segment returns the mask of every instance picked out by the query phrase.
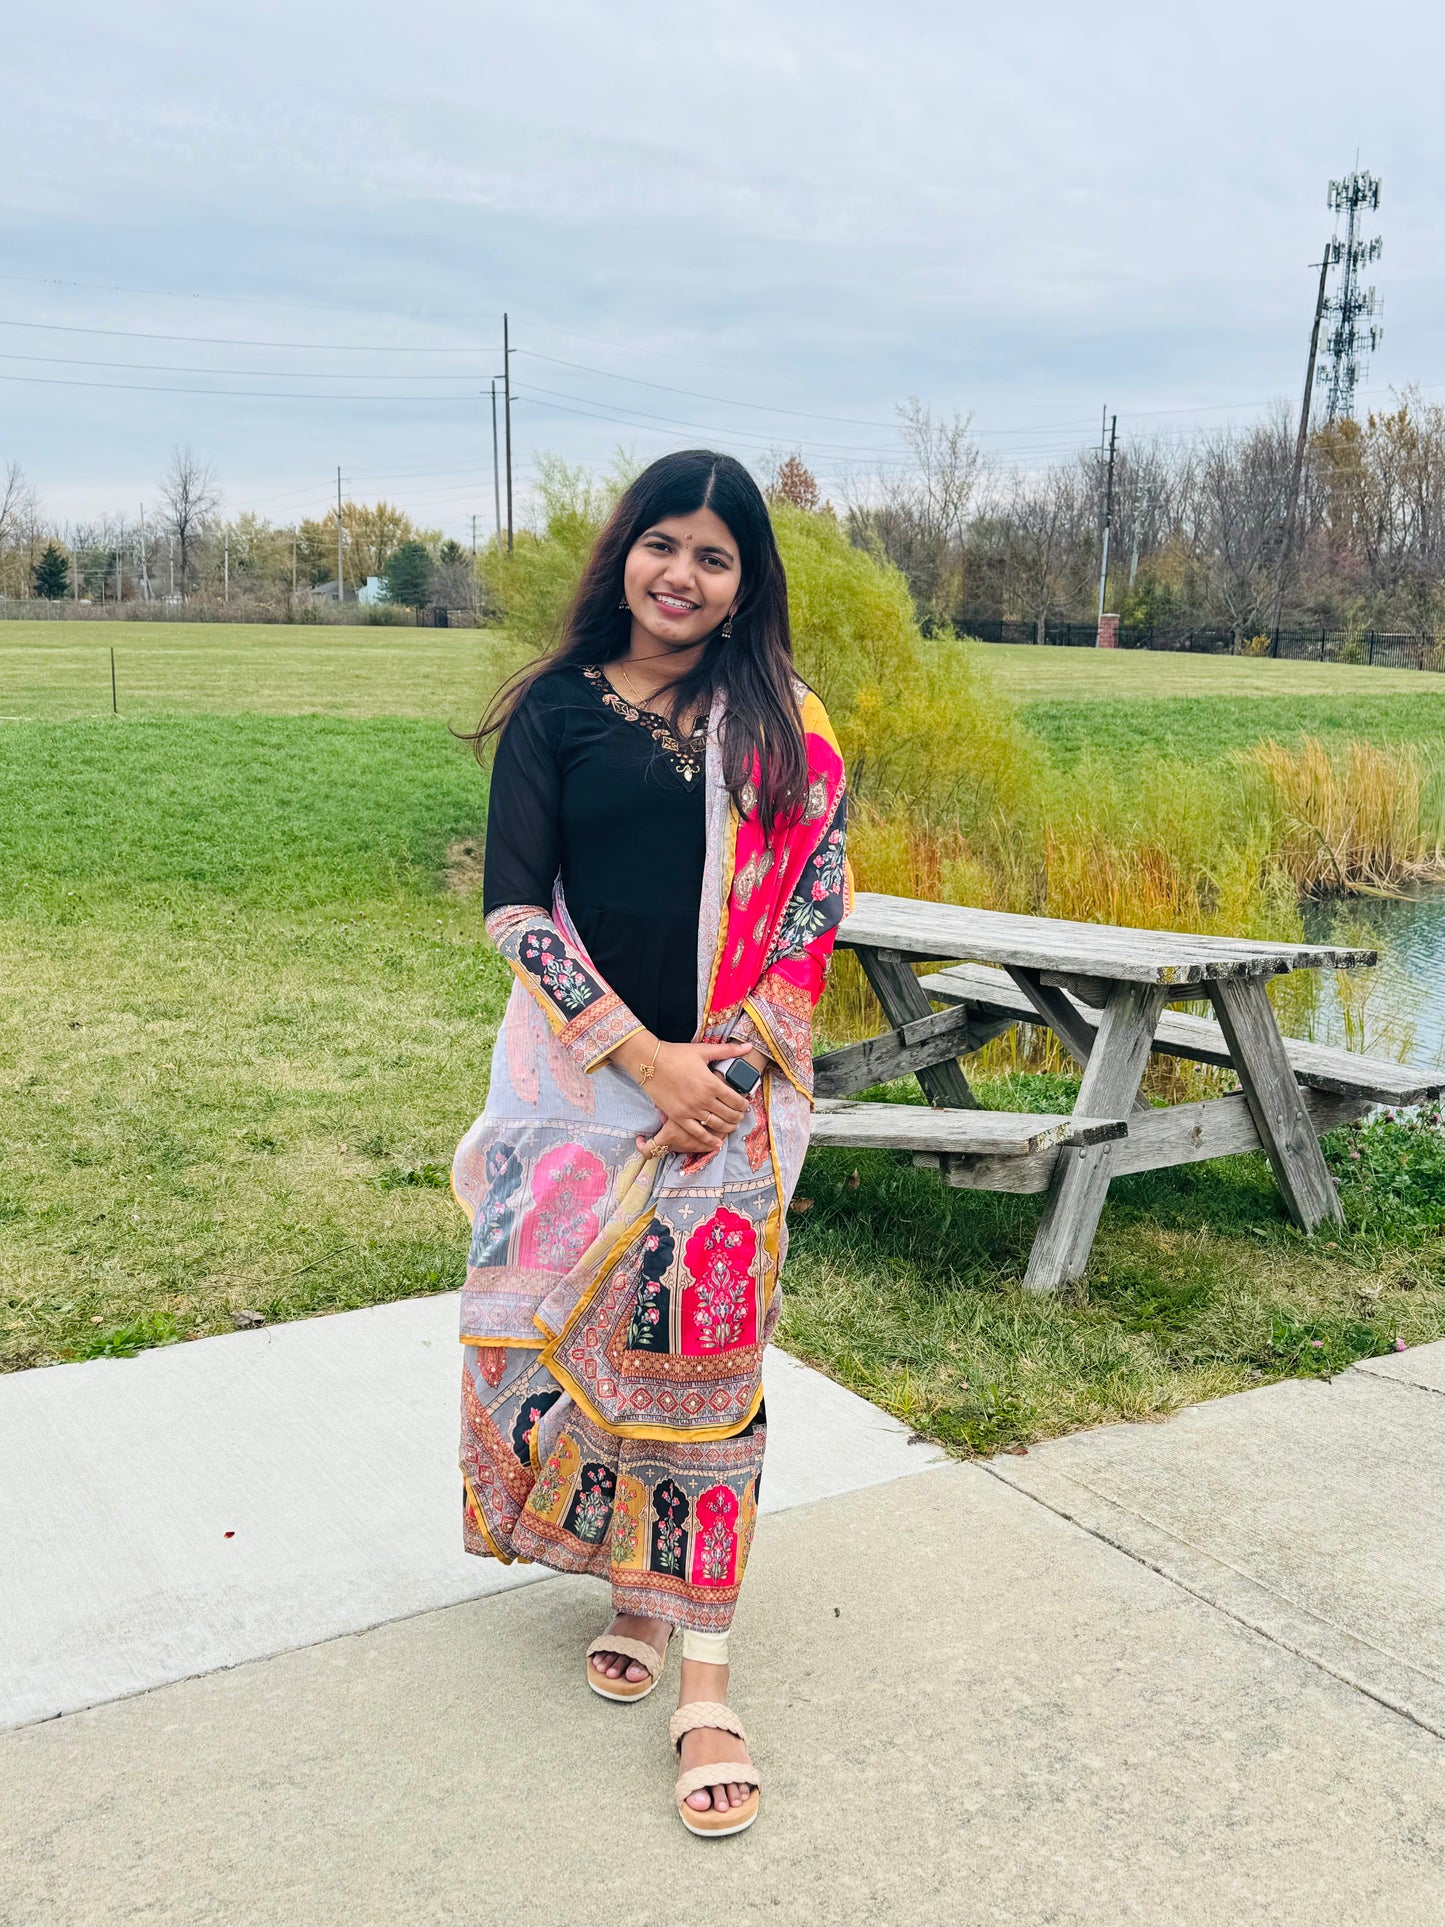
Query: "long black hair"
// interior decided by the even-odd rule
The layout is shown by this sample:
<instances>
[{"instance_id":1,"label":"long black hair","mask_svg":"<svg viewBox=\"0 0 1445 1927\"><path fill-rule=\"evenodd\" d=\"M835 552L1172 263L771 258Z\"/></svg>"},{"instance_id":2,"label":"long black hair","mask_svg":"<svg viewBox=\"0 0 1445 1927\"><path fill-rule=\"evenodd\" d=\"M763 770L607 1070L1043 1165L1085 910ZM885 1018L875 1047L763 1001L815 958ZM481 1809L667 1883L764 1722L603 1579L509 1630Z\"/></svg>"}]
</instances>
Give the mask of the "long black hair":
<instances>
[{"instance_id":1,"label":"long black hair","mask_svg":"<svg viewBox=\"0 0 1445 1927\"><path fill-rule=\"evenodd\" d=\"M650 464L623 492L600 534L579 583L558 646L501 688L471 740L480 755L486 738L504 726L535 681L572 667L603 665L624 655L630 644L632 616L621 603L626 559L643 531L663 520L710 508L726 525L738 547L741 585L730 636L714 630L694 667L667 686L674 695L674 714L706 713L719 689L726 696L727 716L721 747L723 778L740 808L751 802L743 793L752 786L761 820L768 826L797 812L807 792L807 759L795 683L784 571L764 497L748 471L732 456L699 448L671 453Z\"/></svg>"}]
</instances>

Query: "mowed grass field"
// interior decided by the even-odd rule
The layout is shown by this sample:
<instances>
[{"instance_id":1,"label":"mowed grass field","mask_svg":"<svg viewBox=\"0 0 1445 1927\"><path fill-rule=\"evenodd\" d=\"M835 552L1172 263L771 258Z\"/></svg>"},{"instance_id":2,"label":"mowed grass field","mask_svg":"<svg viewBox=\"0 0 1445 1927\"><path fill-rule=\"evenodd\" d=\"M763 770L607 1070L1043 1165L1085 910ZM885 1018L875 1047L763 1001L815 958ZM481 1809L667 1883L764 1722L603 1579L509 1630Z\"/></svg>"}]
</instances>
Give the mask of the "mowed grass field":
<instances>
[{"instance_id":1,"label":"mowed grass field","mask_svg":"<svg viewBox=\"0 0 1445 1927\"><path fill-rule=\"evenodd\" d=\"M379 625L343 626L40 621L0 624L0 714L7 719L97 719L112 715L110 650L115 649L118 708L124 718L169 713L317 715L357 718L395 715L472 728L493 683L505 646L497 631L469 629L405 629Z\"/></svg>"},{"instance_id":2,"label":"mowed grass field","mask_svg":"<svg viewBox=\"0 0 1445 1927\"><path fill-rule=\"evenodd\" d=\"M1141 651L1104 651L971 643L964 645L1063 766L1089 751L1123 764L1155 752L1194 762L1214 760L1269 738L1291 745L1307 734L1333 745L1355 735L1377 742L1409 743L1445 762L1445 676L1404 670Z\"/></svg>"},{"instance_id":3,"label":"mowed grass field","mask_svg":"<svg viewBox=\"0 0 1445 1927\"><path fill-rule=\"evenodd\" d=\"M483 941L474 856L486 816L484 776L446 727L471 722L507 651L489 632L46 625L0 627L0 728L0 1362L14 1369L229 1330L242 1312L279 1320L456 1286L464 1268L465 1227L445 1185L452 1146L481 1107L507 973ZM1434 1130L1385 1122L1331 1143L1351 1223L1337 1236L1305 1242L1289 1229L1261 1159L1238 1159L1116 1185L1086 1285L1063 1300L1033 1300L1018 1287L1039 1201L954 1192L882 1155L816 1154L799 1188L782 1339L794 1350L958 1449L980 1451L1105 1419L1146 1416L1282 1373L1332 1371L1360 1354L1445 1334L1445 1158ZM988 1101L1054 1109L1069 1096L1066 1081L1023 1078L983 1088ZM1106 715L1159 702L1113 693L1061 699ZM110 637L136 694L108 715ZM106 667L103 708L85 682L98 648ZM1338 700L1308 689L1286 701Z\"/></svg>"}]
</instances>

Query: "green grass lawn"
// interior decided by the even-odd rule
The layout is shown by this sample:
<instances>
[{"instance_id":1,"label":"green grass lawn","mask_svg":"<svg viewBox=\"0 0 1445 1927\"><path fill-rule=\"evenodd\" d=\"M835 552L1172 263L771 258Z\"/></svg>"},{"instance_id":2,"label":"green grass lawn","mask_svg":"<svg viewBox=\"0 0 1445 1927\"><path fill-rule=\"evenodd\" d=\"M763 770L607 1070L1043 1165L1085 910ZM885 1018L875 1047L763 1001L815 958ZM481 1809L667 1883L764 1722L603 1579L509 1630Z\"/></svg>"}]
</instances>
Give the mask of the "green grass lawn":
<instances>
[{"instance_id":1,"label":"green grass lawn","mask_svg":"<svg viewBox=\"0 0 1445 1927\"><path fill-rule=\"evenodd\" d=\"M445 1186L452 1147L481 1106L507 974L483 941L477 895L449 886L448 853L476 840L485 814L482 775L444 727L478 707L493 639L470 632L163 629L149 641L156 714L15 723L0 731L0 1091L0 1365L29 1366L227 1330L240 1310L282 1319L456 1286L463 1270L466 1230ZM1087 1281L1065 1299L1034 1299L1019 1285L1040 1201L954 1191L882 1154L815 1153L798 1190L782 1337L788 1347L957 1449L981 1451L1106 1419L1150 1416L1276 1375L1334 1370L1356 1356L1445 1334L1445 1151L1434 1129L1383 1122L1331 1141L1350 1223L1339 1235L1306 1241L1289 1229L1262 1159L1242 1158L1118 1183ZM1023 1078L984 1091L989 1102L1054 1109L1070 1095L1055 1079ZM469 662L475 694L452 706ZM13 654L0 628L0 674Z\"/></svg>"},{"instance_id":2,"label":"green grass lawn","mask_svg":"<svg viewBox=\"0 0 1445 1927\"><path fill-rule=\"evenodd\" d=\"M1155 753L1197 762L1215 760L1271 737L1290 745L1307 733L1331 744L1352 737L1415 745L1429 761L1445 762L1445 677L1410 671L1239 658L967 644L979 668L1008 699L1018 704L1023 720L1064 768L1090 750L1123 767Z\"/></svg>"},{"instance_id":3,"label":"green grass lawn","mask_svg":"<svg viewBox=\"0 0 1445 1927\"><path fill-rule=\"evenodd\" d=\"M0 976L7 990L0 1073L0 1361L16 1366L229 1325L234 1310L262 1308L273 1317L378 1301L460 1282L465 1240L444 1176L454 1142L484 1103L489 1050L507 972L481 940L480 903L444 889L448 846L481 826L482 775L439 725L400 720L165 718L115 724L40 724L0 734Z\"/></svg>"},{"instance_id":4,"label":"green grass lawn","mask_svg":"<svg viewBox=\"0 0 1445 1927\"><path fill-rule=\"evenodd\" d=\"M361 626L144 623L85 621L0 622L0 714L7 719L76 719L111 715L110 649L115 649L118 707L124 717L170 712L317 714L347 717L390 715L445 721L457 727L472 727L493 684L505 645L498 630L405 628Z\"/></svg>"},{"instance_id":5,"label":"green grass lawn","mask_svg":"<svg viewBox=\"0 0 1445 1927\"><path fill-rule=\"evenodd\" d=\"M1175 697L1228 696L1263 698L1324 696L1341 701L1386 695L1437 701L1445 700L1445 677L1409 670L1156 651L1085 649L966 643L1013 700L1133 701Z\"/></svg>"}]
</instances>

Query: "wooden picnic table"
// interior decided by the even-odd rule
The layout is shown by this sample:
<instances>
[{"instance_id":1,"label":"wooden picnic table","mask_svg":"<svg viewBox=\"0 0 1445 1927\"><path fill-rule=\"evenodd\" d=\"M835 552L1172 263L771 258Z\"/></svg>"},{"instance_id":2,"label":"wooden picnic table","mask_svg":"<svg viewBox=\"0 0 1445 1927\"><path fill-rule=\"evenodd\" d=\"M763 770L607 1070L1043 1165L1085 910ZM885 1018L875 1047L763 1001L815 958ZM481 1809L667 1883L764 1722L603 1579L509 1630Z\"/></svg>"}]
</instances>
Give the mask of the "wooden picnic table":
<instances>
[{"instance_id":1,"label":"wooden picnic table","mask_svg":"<svg viewBox=\"0 0 1445 1927\"><path fill-rule=\"evenodd\" d=\"M854 951L892 1029L814 1060L818 1102L812 1140L818 1144L883 1145L907 1152L957 1186L1049 1193L1024 1280L1031 1289L1050 1290L1083 1274L1112 1176L1263 1147L1294 1222L1307 1231L1342 1214L1318 1137L1379 1103L1409 1104L1445 1091L1445 1076L1283 1037L1265 989L1270 977L1298 969L1352 970L1376 963L1375 951L1335 945L1295 945L1065 921L864 893L839 931L838 943ZM959 1059L1019 1021L1048 1026L1084 1069L1073 1115L1043 1117L981 1110ZM1229 1067L1240 1092L1196 1103L1156 1108L1140 1095L1151 1051ZM914 1073L932 1108L849 1102L850 1094ZM1166 1008L1171 1002L1209 1002L1218 1021ZM920 978L915 963L948 966Z\"/></svg>"}]
</instances>

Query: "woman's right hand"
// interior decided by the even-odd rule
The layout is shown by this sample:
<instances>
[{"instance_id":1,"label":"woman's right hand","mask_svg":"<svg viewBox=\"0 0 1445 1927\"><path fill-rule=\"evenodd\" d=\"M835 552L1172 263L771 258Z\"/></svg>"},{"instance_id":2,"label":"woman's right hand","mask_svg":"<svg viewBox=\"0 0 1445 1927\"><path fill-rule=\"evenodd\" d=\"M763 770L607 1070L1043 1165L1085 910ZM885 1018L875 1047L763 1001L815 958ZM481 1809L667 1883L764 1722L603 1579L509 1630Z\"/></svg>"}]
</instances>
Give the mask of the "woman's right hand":
<instances>
[{"instance_id":1,"label":"woman's right hand","mask_svg":"<svg viewBox=\"0 0 1445 1927\"><path fill-rule=\"evenodd\" d=\"M717 1042L662 1044L657 1048L653 1073L642 1086L672 1128L673 1147L693 1152L715 1152L748 1111L748 1101L729 1087L710 1067L714 1061L733 1059L739 1055L739 1045Z\"/></svg>"}]
</instances>

